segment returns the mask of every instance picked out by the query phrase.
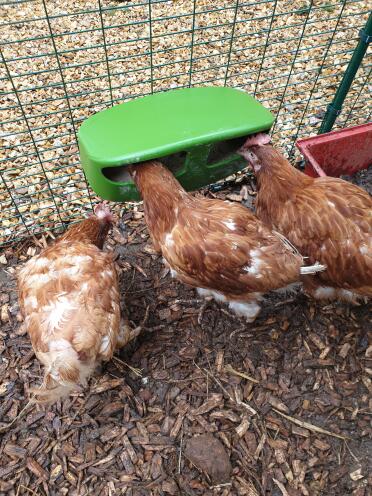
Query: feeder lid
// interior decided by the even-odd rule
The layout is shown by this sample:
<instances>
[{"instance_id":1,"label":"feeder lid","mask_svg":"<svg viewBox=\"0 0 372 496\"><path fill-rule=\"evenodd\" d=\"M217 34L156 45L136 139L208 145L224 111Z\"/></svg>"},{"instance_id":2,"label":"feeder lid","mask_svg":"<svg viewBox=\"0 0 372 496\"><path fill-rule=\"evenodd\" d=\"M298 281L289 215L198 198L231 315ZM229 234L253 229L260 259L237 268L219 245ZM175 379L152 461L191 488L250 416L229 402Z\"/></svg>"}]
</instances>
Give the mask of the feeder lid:
<instances>
[{"instance_id":1,"label":"feeder lid","mask_svg":"<svg viewBox=\"0 0 372 496\"><path fill-rule=\"evenodd\" d=\"M270 129L274 119L271 113L252 97L243 91L227 87L198 87L196 88L178 89L157 93L120 104L91 116L81 125L78 135L80 149L83 159L105 167L129 164L161 157L189 149L196 146L243 136Z\"/></svg>"}]
</instances>

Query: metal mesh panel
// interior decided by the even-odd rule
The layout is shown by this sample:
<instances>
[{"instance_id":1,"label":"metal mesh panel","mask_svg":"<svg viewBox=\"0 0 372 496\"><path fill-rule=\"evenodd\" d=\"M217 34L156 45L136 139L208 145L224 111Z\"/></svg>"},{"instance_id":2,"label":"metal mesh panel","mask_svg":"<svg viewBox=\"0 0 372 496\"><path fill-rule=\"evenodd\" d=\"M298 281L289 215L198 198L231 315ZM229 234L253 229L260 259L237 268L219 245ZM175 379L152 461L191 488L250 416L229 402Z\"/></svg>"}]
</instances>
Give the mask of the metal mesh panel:
<instances>
[{"instance_id":1,"label":"metal mesh panel","mask_svg":"<svg viewBox=\"0 0 372 496\"><path fill-rule=\"evenodd\" d=\"M1 127L2 155L0 159L0 245L39 232L56 228L88 211L95 198L87 186L79 161L76 134L81 122L90 115L107 107L139 96L172 88L206 85L227 85L240 88L252 94L277 116L273 131L275 140L292 156L296 139L317 132L326 107L330 102L355 47L359 30L365 23L369 15L368 0L304 0L297 2L282 0L241 1L237 0L112 1L102 0L87 2L80 0L57 2L50 0L2 1L1 50ZM335 126L355 125L370 119L371 108L368 104L371 58L366 55Z\"/></svg>"}]
</instances>

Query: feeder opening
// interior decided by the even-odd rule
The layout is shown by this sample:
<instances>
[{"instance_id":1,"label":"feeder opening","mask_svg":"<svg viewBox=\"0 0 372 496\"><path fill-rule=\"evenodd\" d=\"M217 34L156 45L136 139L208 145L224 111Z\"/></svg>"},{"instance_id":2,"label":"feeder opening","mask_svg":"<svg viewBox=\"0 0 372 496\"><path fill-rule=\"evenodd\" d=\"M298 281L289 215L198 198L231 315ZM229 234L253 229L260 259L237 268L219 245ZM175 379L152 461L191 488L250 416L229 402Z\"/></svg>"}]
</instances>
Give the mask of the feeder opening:
<instances>
[{"instance_id":1,"label":"feeder opening","mask_svg":"<svg viewBox=\"0 0 372 496\"><path fill-rule=\"evenodd\" d=\"M183 151L181 152L176 153L160 158L159 161L164 165L171 171L174 175L182 169L184 165L187 153Z\"/></svg>"},{"instance_id":2,"label":"feeder opening","mask_svg":"<svg viewBox=\"0 0 372 496\"><path fill-rule=\"evenodd\" d=\"M128 170L128 165L122 165L124 166L112 167L107 167L102 169L102 172L105 177L110 180L114 182L121 183L133 183L132 179Z\"/></svg>"},{"instance_id":3,"label":"feeder opening","mask_svg":"<svg viewBox=\"0 0 372 496\"><path fill-rule=\"evenodd\" d=\"M221 161L229 155L236 152L239 148L243 145L247 138L247 135L242 137L236 138L215 143L212 147L208 157L207 164L212 164Z\"/></svg>"},{"instance_id":4,"label":"feeder opening","mask_svg":"<svg viewBox=\"0 0 372 496\"><path fill-rule=\"evenodd\" d=\"M119 183L133 183L132 179L128 171L128 167L129 163L124 165L115 167L107 167L102 169L102 172L105 177L111 181ZM186 152L180 152L159 158L159 161L175 174L183 168L186 156ZM136 166L141 164L141 161L135 164Z\"/></svg>"}]
</instances>

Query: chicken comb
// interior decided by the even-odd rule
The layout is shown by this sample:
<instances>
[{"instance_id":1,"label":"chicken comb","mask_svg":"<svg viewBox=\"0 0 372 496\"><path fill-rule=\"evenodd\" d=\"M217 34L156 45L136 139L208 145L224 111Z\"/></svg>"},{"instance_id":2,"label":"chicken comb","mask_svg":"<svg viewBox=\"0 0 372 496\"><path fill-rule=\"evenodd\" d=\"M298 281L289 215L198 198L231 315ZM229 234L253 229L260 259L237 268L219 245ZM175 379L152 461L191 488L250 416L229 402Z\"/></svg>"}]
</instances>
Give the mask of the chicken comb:
<instances>
[{"instance_id":1,"label":"chicken comb","mask_svg":"<svg viewBox=\"0 0 372 496\"><path fill-rule=\"evenodd\" d=\"M93 210L94 214L97 218L101 220L105 220L108 222L115 222L116 218L115 216L111 211L108 201L104 201L94 206Z\"/></svg>"},{"instance_id":2,"label":"chicken comb","mask_svg":"<svg viewBox=\"0 0 372 496\"><path fill-rule=\"evenodd\" d=\"M251 136L248 137L244 144L241 148L241 150L254 146L262 146L270 143L271 139L270 135L269 135L265 133L258 133L258 134Z\"/></svg>"}]
</instances>

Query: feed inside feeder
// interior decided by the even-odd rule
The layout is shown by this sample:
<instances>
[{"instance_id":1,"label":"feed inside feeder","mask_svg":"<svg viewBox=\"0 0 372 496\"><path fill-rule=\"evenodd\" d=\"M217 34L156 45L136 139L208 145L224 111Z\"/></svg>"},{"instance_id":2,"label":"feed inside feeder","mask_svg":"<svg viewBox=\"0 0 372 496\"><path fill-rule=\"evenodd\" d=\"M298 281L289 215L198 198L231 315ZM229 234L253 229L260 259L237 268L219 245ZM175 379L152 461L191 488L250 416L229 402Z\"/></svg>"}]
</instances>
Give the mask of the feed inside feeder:
<instances>
[{"instance_id":1,"label":"feed inside feeder","mask_svg":"<svg viewBox=\"0 0 372 496\"><path fill-rule=\"evenodd\" d=\"M139 98L113 107L100 112L87 119L80 128L78 136L81 162L87 178L94 191L104 199L115 201L139 200L139 195L134 184L131 180L127 169L129 165L153 159L158 159L171 170L185 189L191 191L215 182L243 169L246 165L245 160L236 153L248 135L261 131L268 131L273 123L274 119L271 113L247 93L236 89L225 87L202 87L196 88L178 89Z\"/></svg>"}]
</instances>

